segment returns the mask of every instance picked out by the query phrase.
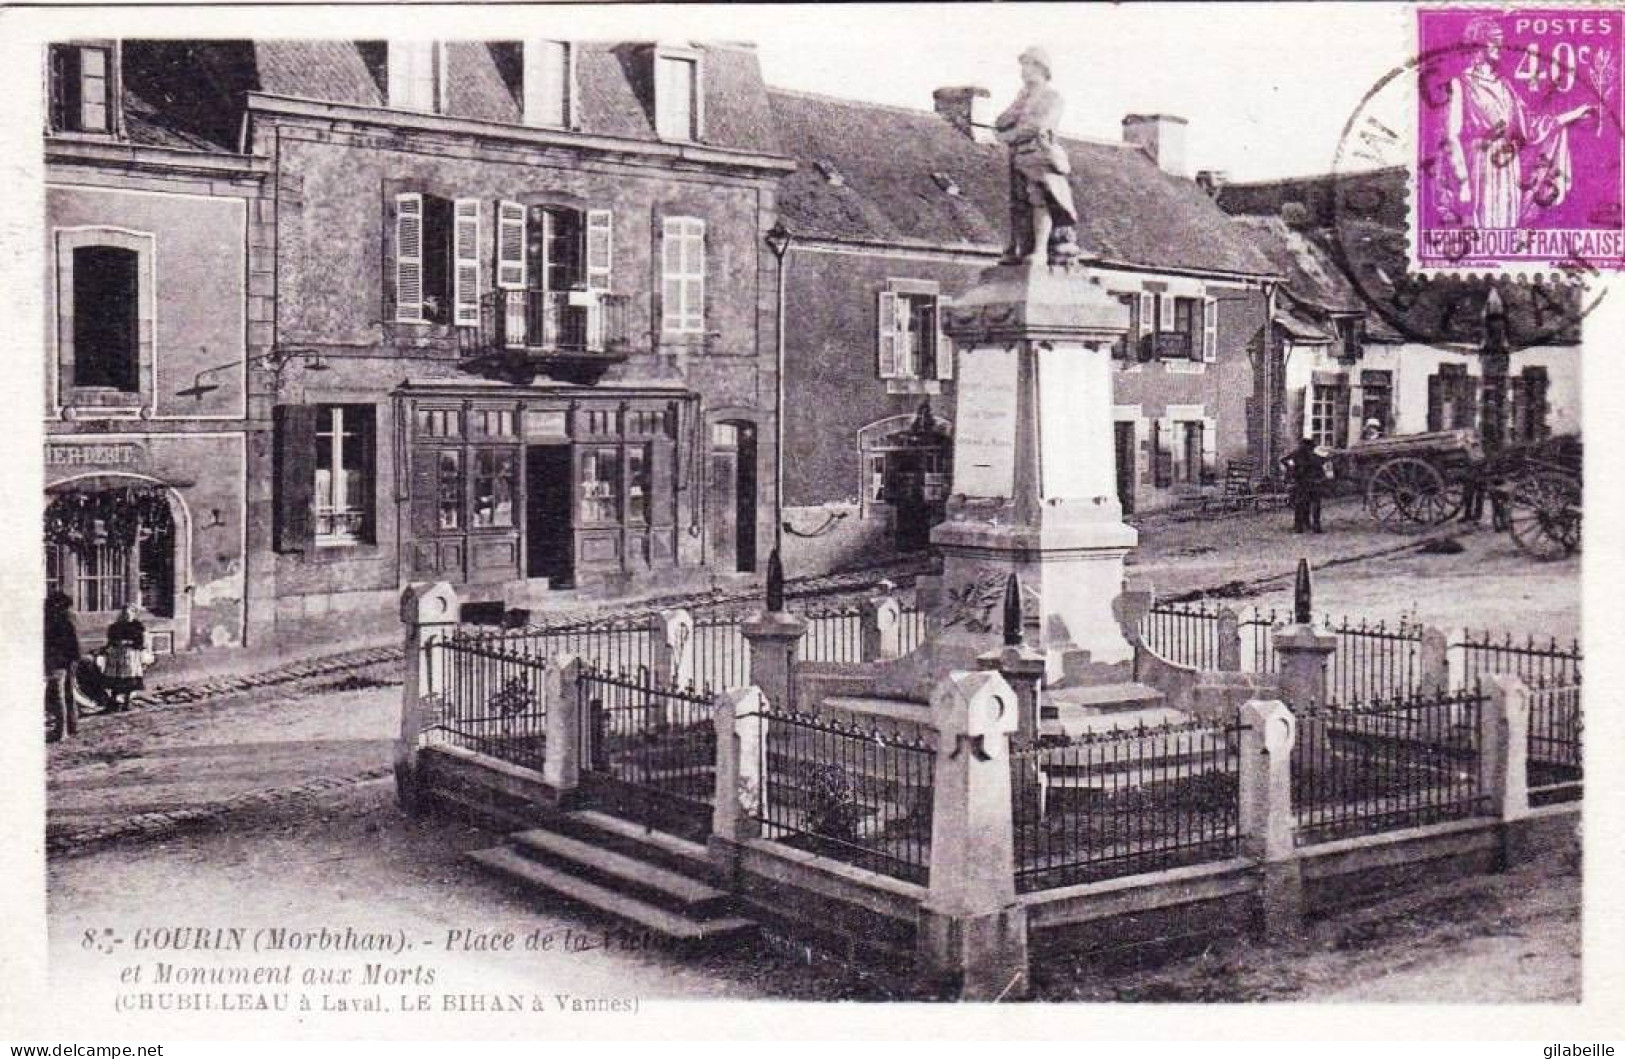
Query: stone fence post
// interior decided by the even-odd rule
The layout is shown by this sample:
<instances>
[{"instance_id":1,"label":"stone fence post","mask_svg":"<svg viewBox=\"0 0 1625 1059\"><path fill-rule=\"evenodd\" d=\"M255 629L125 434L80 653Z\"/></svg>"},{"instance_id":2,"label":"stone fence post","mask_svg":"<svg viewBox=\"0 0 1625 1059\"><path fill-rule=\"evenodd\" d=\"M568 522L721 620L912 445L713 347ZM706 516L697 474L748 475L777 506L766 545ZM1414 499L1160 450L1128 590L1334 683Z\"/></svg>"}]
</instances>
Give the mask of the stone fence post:
<instances>
[{"instance_id":1,"label":"stone fence post","mask_svg":"<svg viewBox=\"0 0 1625 1059\"><path fill-rule=\"evenodd\" d=\"M1519 677L1498 674L1490 679L1489 695L1480 704L1479 725L1479 771L1480 793L1487 798L1487 813L1505 822L1517 821L1529 815L1527 764L1529 709L1529 689Z\"/></svg>"},{"instance_id":2,"label":"stone fence post","mask_svg":"<svg viewBox=\"0 0 1625 1059\"><path fill-rule=\"evenodd\" d=\"M865 598L862 602L862 660L867 662L898 658L901 654L901 604L894 595L887 593Z\"/></svg>"},{"instance_id":3,"label":"stone fence post","mask_svg":"<svg viewBox=\"0 0 1625 1059\"><path fill-rule=\"evenodd\" d=\"M582 703L580 677L584 664L579 657L571 654L561 654L548 665L546 683L548 699L545 729L543 780L554 792L560 804L567 803L579 785L582 748Z\"/></svg>"},{"instance_id":4,"label":"stone fence post","mask_svg":"<svg viewBox=\"0 0 1625 1059\"><path fill-rule=\"evenodd\" d=\"M950 673L931 693L931 712L938 737L933 786L933 809L928 896L919 914L918 953L924 975L961 1000L996 1000L1023 996L1029 984L1026 910L1016 902L1009 736L1017 725L1018 698L1007 682L996 671Z\"/></svg>"},{"instance_id":5,"label":"stone fence post","mask_svg":"<svg viewBox=\"0 0 1625 1059\"><path fill-rule=\"evenodd\" d=\"M1336 636L1320 632L1310 622L1296 622L1273 631L1273 647L1277 656L1281 693L1287 705L1295 711L1314 705L1323 705L1327 698L1327 671L1330 657L1336 648Z\"/></svg>"},{"instance_id":6,"label":"stone fence post","mask_svg":"<svg viewBox=\"0 0 1625 1059\"><path fill-rule=\"evenodd\" d=\"M691 614L685 608L663 610L653 617L651 630L652 648L652 668L656 679L670 687L681 688L692 685L695 677L694 622Z\"/></svg>"},{"instance_id":7,"label":"stone fence post","mask_svg":"<svg viewBox=\"0 0 1625 1059\"><path fill-rule=\"evenodd\" d=\"M1217 667L1219 671L1234 672L1241 672L1241 641L1239 616L1234 609L1228 606L1222 606L1218 612L1217 627Z\"/></svg>"},{"instance_id":8,"label":"stone fence post","mask_svg":"<svg viewBox=\"0 0 1625 1059\"><path fill-rule=\"evenodd\" d=\"M715 697L713 717L717 746L711 835L708 844L711 861L728 880L735 875L738 845L760 834L758 817L764 808L760 801L765 795L766 718L762 714L766 704L759 688L750 686L717 693Z\"/></svg>"},{"instance_id":9,"label":"stone fence post","mask_svg":"<svg viewBox=\"0 0 1625 1059\"><path fill-rule=\"evenodd\" d=\"M1304 916L1300 867L1294 840L1295 819L1291 797L1291 756L1296 740L1296 720L1282 702L1253 700L1242 704L1239 717L1243 726L1239 761L1240 835L1243 855L1259 860L1263 869L1262 927L1266 940L1289 940L1300 935Z\"/></svg>"},{"instance_id":10,"label":"stone fence post","mask_svg":"<svg viewBox=\"0 0 1625 1059\"><path fill-rule=\"evenodd\" d=\"M1449 665L1449 641L1446 633L1432 626L1426 626L1421 633L1418 667L1419 689L1426 693L1441 693L1450 689L1452 681Z\"/></svg>"},{"instance_id":11,"label":"stone fence post","mask_svg":"<svg viewBox=\"0 0 1625 1059\"><path fill-rule=\"evenodd\" d=\"M432 584L411 584L402 592L400 617L404 625L404 676L400 729L394 753L394 768L398 802L407 812L416 812L422 804L417 774L419 744L426 717L444 691L445 683L444 662L431 647L449 635L459 621L460 604L456 592L448 582Z\"/></svg>"},{"instance_id":12,"label":"stone fence post","mask_svg":"<svg viewBox=\"0 0 1625 1059\"><path fill-rule=\"evenodd\" d=\"M740 627L748 643L751 681L776 709L793 711L797 708L794 685L794 669L799 657L799 645L807 630L807 621L786 611L761 611L749 615Z\"/></svg>"}]
</instances>

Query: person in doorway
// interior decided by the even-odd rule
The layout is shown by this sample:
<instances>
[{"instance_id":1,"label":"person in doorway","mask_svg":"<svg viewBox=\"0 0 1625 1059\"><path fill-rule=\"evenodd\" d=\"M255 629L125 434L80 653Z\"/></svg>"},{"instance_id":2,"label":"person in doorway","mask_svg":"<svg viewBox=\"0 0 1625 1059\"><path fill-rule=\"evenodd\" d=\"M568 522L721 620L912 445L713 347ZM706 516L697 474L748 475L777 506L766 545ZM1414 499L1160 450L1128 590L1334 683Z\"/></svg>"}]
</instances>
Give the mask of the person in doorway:
<instances>
[{"instance_id":1,"label":"person in doorway","mask_svg":"<svg viewBox=\"0 0 1625 1059\"><path fill-rule=\"evenodd\" d=\"M1379 420L1373 418L1366 420L1362 429L1361 441L1374 441L1382 438L1384 434L1383 426Z\"/></svg>"},{"instance_id":2,"label":"person in doorway","mask_svg":"<svg viewBox=\"0 0 1625 1059\"><path fill-rule=\"evenodd\" d=\"M46 596L43 633L46 686L46 708L52 723L53 739L77 732L77 711L70 681L71 672L80 659L80 646L73 618L70 598L62 592L51 592Z\"/></svg>"},{"instance_id":3,"label":"person in doorway","mask_svg":"<svg viewBox=\"0 0 1625 1059\"><path fill-rule=\"evenodd\" d=\"M1321 498L1326 478L1327 461L1317 452L1313 439L1304 436L1293 451L1279 461L1289 477L1294 513L1294 533L1310 532L1322 533L1321 516Z\"/></svg>"},{"instance_id":4,"label":"person in doorway","mask_svg":"<svg viewBox=\"0 0 1625 1059\"><path fill-rule=\"evenodd\" d=\"M126 606L121 610L120 615L108 628L107 635L105 675L112 703L111 712L123 712L127 710L134 692L144 687L144 674L148 659L145 625L139 620L135 606Z\"/></svg>"}]
</instances>

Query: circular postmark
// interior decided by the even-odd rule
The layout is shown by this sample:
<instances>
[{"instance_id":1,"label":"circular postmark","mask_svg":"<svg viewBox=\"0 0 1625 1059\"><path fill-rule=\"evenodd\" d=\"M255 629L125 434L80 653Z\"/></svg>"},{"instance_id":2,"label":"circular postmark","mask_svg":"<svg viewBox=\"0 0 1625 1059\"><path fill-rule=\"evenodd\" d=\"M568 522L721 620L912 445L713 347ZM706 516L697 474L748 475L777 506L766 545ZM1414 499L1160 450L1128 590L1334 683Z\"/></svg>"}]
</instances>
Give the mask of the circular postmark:
<instances>
[{"instance_id":1,"label":"circular postmark","mask_svg":"<svg viewBox=\"0 0 1625 1059\"><path fill-rule=\"evenodd\" d=\"M1611 31L1608 45L1583 45L1564 37L1561 47L1532 38L1514 54L1501 49L1508 34L1529 30L1535 19L1512 12L1492 16L1479 12L1452 12L1457 22L1432 27L1437 44L1379 78L1350 115L1337 145L1329 187L1332 251L1362 302L1403 339L1435 346L1481 348L1488 338L1485 308L1492 287L1501 298L1506 350L1577 341L1580 323L1602 299L1586 282L1603 270L1625 268L1625 192L1625 130L1618 115L1622 34Z\"/></svg>"}]
</instances>

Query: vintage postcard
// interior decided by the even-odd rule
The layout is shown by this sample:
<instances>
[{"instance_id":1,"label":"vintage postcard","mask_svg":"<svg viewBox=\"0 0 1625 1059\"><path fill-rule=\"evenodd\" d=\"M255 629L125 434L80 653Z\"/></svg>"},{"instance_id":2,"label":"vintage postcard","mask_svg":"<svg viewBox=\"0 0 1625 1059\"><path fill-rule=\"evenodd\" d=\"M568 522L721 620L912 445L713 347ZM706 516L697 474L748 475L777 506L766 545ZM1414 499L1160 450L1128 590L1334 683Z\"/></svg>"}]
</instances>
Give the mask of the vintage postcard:
<instances>
[{"instance_id":1,"label":"vintage postcard","mask_svg":"<svg viewBox=\"0 0 1625 1059\"><path fill-rule=\"evenodd\" d=\"M1556 1046L1620 1035L1615 686L1621 419L1609 409L1625 334L1625 7L1599 4L904 5L22 6L0 10L5 330L7 679L0 1039L43 1041L1002 1035L1518 1038Z\"/></svg>"}]
</instances>

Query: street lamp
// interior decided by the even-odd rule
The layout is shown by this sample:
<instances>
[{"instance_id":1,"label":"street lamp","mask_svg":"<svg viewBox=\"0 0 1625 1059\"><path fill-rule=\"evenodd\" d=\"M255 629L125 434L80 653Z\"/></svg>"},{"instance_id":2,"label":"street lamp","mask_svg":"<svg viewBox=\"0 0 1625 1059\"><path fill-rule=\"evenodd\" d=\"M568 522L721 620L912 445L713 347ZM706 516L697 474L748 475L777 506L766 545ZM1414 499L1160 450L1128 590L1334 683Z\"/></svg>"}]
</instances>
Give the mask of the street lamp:
<instances>
[{"instance_id":1,"label":"street lamp","mask_svg":"<svg viewBox=\"0 0 1625 1059\"><path fill-rule=\"evenodd\" d=\"M781 564L784 515L783 509L785 361L786 330L785 323L785 262L793 237L782 219L777 219L764 238L777 263L777 295L774 426L774 449L773 556Z\"/></svg>"}]
</instances>

